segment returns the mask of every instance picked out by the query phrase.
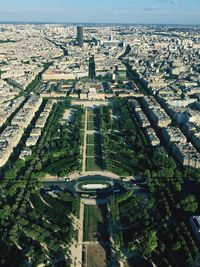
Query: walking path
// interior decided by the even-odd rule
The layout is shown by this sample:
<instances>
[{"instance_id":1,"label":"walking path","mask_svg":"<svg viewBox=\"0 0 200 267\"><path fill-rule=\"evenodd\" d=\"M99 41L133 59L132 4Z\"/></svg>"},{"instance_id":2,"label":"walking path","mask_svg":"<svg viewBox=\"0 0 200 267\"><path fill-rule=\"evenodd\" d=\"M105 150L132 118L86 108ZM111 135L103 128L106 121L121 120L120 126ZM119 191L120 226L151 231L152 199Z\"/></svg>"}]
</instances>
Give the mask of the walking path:
<instances>
[{"instance_id":1,"label":"walking path","mask_svg":"<svg viewBox=\"0 0 200 267\"><path fill-rule=\"evenodd\" d=\"M85 198L87 199L82 199L82 200L85 206L86 205L95 206L99 205L103 205L107 204L108 200L107 202L107 199L97 199L99 200L95 199L91 199Z\"/></svg>"},{"instance_id":2,"label":"walking path","mask_svg":"<svg viewBox=\"0 0 200 267\"><path fill-rule=\"evenodd\" d=\"M82 258L83 240L83 230L84 212L84 205L82 201L80 201L80 213L79 218L73 217L74 221L74 224L75 230L78 230L78 241L74 241L76 242L72 244L71 249L71 255L72 265L70 266L77 267L82 267Z\"/></svg>"},{"instance_id":3,"label":"walking path","mask_svg":"<svg viewBox=\"0 0 200 267\"><path fill-rule=\"evenodd\" d=\"M113 179L119 179L120 177L120 176L111 172L104 170L106 171L91 171L79 172L75 172L67 176L68 178L72 180L76 180L82 177L89 176L100 176L107 177ZM51 182L58 181L64 181L64 178L58 178L57 176L53 176L47 175L46 176L43 180L44 181L53 181ZM126 179L134 179L134 177L132 176L126 176Z\"/></svg>"}]
</instances>

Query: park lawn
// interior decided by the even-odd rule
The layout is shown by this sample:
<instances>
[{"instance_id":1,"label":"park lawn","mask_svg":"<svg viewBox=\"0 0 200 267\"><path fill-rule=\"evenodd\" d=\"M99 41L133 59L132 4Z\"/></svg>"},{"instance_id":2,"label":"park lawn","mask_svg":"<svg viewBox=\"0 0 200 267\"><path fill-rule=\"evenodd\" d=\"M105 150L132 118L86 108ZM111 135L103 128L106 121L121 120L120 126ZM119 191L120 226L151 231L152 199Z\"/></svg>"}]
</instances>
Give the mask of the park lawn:
<instances>
[{"instance_id":1,"label":"park lawn","mask_svg":"<svg viewBox=\"0 0 200 267\"><path fill-rule=\"evenodd\" d=\"M97 171L102 170L102 162L101 158L89 157L86 159L86 167L87 171Z\"/></svg>"},{"instance_id":2,"label":"park lawn","mask_svg":"<svg viewBox=\"0 0 200 267\"><path fill-rule=\"evenodd\" d=\"M93 109L88 109L88 116L91 115L93 115L94 114Z\"/></svg>"},{"instance_id":3,"label":"park lawn","mask_svg":"<svg viewBox=\"0 0 200 267\"><path fill-rule=\"evenodd\" d=\"M93 139L95 139L93 134L88 134L87 137L87 144L94 144L95 140Z\"/></svg>"},{"instance_id":4,"label":"park lawn","mask_svg":"<svg viewBox=\"0 0 200 267\"><path fill-rule=\"evenodd\" d=\"M102 153L101 148L101 146L97 145L87 145L87 156L90 156L101 157Z\"/></svg>"},{"instance_id":5,"label":"park lawn","mask_svg":"<svg viewBox=\"0 0 200 267\"><path fill-rule=\"evenodd\" d=\"M62 149L58 151L52 151L51 155L52 157L52 158L56 159L57 158L64 157L66 154L66 148Z\"/></svg>"},{"instance_id":6,"label":"park lawn","mask_svg":"<svg viewBox=\"0 0 200 267\"><path fill-rule=\"evenodd\" d=\"M87 116L87 121L94 121L94 119L95 115L93 114L91 114Z\"/></svg>"},{"instance_id":7,"label":"park lawn","mask_svg":"<svg viewBox=\"0 0 200 267\"><path fill-rule=\"evenodd\" d=\"M84 227L83 240L86 241L94 241L96 240L107 241L108 237L107 226L106 220L107 216L106 217L107 209L106 205L102 205L101 207L96 206L92 206L86 205L84 208Z\"/></svg>"},{"instance_id":8,"label":"park lawn","mask_svg":"<svg viewBox=\"0 0 200 267\"><path fill-rule=\"evenodd\" d=\"M50 195L44 195L44 197L43 197L47 204L48 203L52 208L60 210L65 209L66 211L66 212L70 213L72 210L73 199L69 194L68 196L64 198L66 199L62 200L57 198L55 198Z\"/></svg>"},{"instance_id":9,"label":"park lawn","mask_svg":"<svg viewBox=\"0 0 200 267\"><path fill-rule=\"evenodd\" d=\"M35 213L36 211L53 224L57 224L61 226L65 226L70 221L68 217L70 213L71 211L72 213L72 201L67 201L69 202L64 203L58 199L54 198L53 197L49 195L47 196L43 196L43 198L45 201L45 203L43 202L39 196L40 195L34 194L31 199L32 202L35 209Z\"/></svg>"},{"instance_id":10,"label":"park lawn","mask_svg":"<svg viewBox=\"0 0 200 267\"><path fill-rule=\"evenodd\" d=\"M94 125L94 121L90 121L88 122L87 123L87 130L94 130L95 126Z\"/></svg>"},{"instance_id":11,"label":"park lawn","mask_svg":"<svg viewBox=\"0 0 200 267\"><path fill-rule=\"evenodd\" d=\"M130 176L130 175L127 171L123 169L118 166L114 165L112 161L112 166L113 167L109 168L109 172L110 171L120 176ZM119 164L120 166L120 163Z\"/></svg>"},{"instance_id":12,"label":"park lawn","mask_svg":"<svg viewBox=\"0 0 200 267\"><path fill-rule=\"evenodd\" d=\"M93 145L87 145L87 149L86 152L87 156L94 156L95 154L95 146Z\"/></svg>"},{"instance_id":13,"label":"park lawn","mask_svg":"<svg viewBox=\"0 0 200 267\"><path fill-rule=\"evenodd\" d=\"M43 171L49 174L54 174L52 175L56 174L58 169L61 170L66 170L68 168L74 169L78 169L78 162L74 159L76 158L70 158L67 156L66 158L58 160L58 161L51 163L50 162L46 168L45 167Z\"/></svg>"}]
</instances>

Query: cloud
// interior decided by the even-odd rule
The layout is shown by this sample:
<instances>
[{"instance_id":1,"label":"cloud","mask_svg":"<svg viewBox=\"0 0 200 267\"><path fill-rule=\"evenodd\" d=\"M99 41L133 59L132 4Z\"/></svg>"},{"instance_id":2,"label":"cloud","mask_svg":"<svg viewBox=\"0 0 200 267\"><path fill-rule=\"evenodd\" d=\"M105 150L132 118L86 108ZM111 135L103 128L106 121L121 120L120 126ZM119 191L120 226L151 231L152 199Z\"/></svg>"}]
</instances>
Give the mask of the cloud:
<instances>
[{"instance_id":1,"label":"cloud","mask_svg":"<svg viewBox=\"0 0 200 267\"><path fill-rule=\"evenodd\" d=\"M142 9L145 11L153 11L158 10L158 7L146 7Z\"/></svg>"},{"instance_id":2,"label":"cloud","mask_svg":"<svg viewBox=\"0 0 200 267\"><path fill-rule=\"evenodd\" d=\"M171 4L176 5L179 3L177 0L171 0Z\"/></svg>"},{"instance_id":3,"label":"cloud","mask_svg":"<svg viewBox=\"0 0 200 267\"><path fill-rule=\"evenodd\" d=\"M172 4L172 5L176 5L180 2L177 0L157 0L160 2L168 2Z\"/></svg>"}]
</instances>

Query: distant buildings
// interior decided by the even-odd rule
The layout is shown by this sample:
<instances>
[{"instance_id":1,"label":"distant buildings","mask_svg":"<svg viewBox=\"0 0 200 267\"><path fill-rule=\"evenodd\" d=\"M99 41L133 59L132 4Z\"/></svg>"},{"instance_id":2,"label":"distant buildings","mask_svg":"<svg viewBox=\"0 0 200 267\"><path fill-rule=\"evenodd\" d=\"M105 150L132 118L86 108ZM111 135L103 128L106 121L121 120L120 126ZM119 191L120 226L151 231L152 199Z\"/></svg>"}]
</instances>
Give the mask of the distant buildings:
<instances>
[{"instance_id":1,"label":"distant buildings","mask_svg":"<svg viewBox=\"0 0 200 267\"><path fill-rule=\"evenodd\" d=\"M38 110L42 103L42 99L40 96L32 95L23 106L15 115L11 122L11 125L8 125L0 135L0 167L4 166L7 161L12 153L14 149L18 144L25 130L28 126L33 118L35 114Z\"/></svg>"},{"instance_id":2,"label":"distant buildings","mask_svg":"<svg viewBox=\"0 0 200 267\"><path fill-rule=\"evenodd\" d=\"M73 98L102 100L114 97L135 97L130 102L131 109L149 144L157 148L164 144L168 151L182 164L198 168L200 164L200 91L199 75L200 69L200 53L199 34L196 29L182 30L171 29L171 34L158 33L157 27L134 27L130 26L118 27L111 26L103 27L87 27L87 31L81 26L45 25L41 26L31 25L19 26L1 25L1 40L7 40L11 39L15 42L1 43L0 50L0 65L1 69L0 82L0 128L13 113L11 127L0 133L0 166L2 166L10 155L41 104L42 98L58 98L68 96ZM44 110L40 115L26 143L28 147L36 144L48 117L50 111ZM44 63L53 62L41 75L41 80L35 90L40 94L41 99L34 96L27 102L22 93L44 69ZM126 77L127 73L124 61L128 63L134 72L151 96L144 95L140 89ZM22 153L22 157L30 154L30 149L26 148ZM127 44L131 48L129 53L125 53ZM63 49L69 53L63 55ZM121 55L125 55L122 62ZM73 44L75 39L77 45Z\"/></svg>"},{"instance_id":3,"label":"distant buildings","mask_svg":"<svg viewBox=\"0 0 200 267\"><path fill-rule=\"evenodd\" d=\"M83 27L81 26L77 26L77 39L78 45L79 47L83 47Z\"/></svg>"}]
</instances>

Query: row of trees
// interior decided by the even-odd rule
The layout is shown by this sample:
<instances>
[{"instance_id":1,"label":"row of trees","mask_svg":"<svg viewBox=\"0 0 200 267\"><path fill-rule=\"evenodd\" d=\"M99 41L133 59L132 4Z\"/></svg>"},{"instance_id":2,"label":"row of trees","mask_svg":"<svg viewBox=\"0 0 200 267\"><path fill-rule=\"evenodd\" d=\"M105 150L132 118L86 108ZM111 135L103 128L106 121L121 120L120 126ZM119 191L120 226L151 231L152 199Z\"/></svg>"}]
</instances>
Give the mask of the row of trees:
<instances>
[{"instance_id":1,"label":"row of trees","mask_svg":"<svg viewBox=\"0 0 200 267\"><path fill-rule=\"evenodd\" d=\"M193 195L187 196L183 198L182 196L175 197L170 189L166 188L165 192L161 192L154 198L150 197L146 198L136 195L132 192L127 193L123 196L111 199L110 203L113 220L114 230L114 238L117 250L120 258L120 251L126 249L130 253L138 254L146 257L160 266L189 266L198 252L198 248L190 231L186 222L186 218L193 212L195 212L198 207L197 201Z\"/></svg>"},{"instance_id":2,"label":"row of trees","mask_svg":"<svg viewBox=\"0 0 200 267\"><path fill-rule=\"evenodd\" d=\"M112 200L111 211L112 209L116 219L115 225L117 226L116 237L117 246L122 250L123 248L129 251L146 257L160 266L189 266L199 251L189 226L189 217L199 210L198 199L193 195L182 191L185 180L188 177L185 170L178 169L176 163L173 158L169 157L150 146L143 139L143 134L139 128L127 100L115 99L112 103L112 110L108 112L108 107L102 108L102 115L104 134L105 147L108 152L107 157L111 167L117 162L125 170L130 174L136 174L145 181L145 188L148 193L148 197L143 198L143 202L138 196L133 195L122 201ZM194 171L192 176L198 176L198 171ZM122 232L122 237L119 233Z\"/></svg>"},{"instance_id":3,"label":"row of trees","mask_svg":"<svg viewBox=\"0 0 200 267\"><path fill-rule=\"evenodd\" d=\"M117 98L112 100L110 107L102 107L101 112L102 121L102 125L104 140L104 145L107 163L107 168L111 171L120 175L130 175L135 174L142 171L144 166L146 164L146 160L144 146L140 134L137 129L130 113L128 105L127 99L121 99Z\"/></svg>"},{"instance_id":4,"label":"row of trees","mask_svg":"<svg viewBox=\"0 0 200 267\"><path fill-rule=\"evenodd\" d=\"M20 262L20 266L27 266L28 262L36 266L41 262L47 266L52 266L53 261L62 254L67 256L68 250L68 245L70 244L73 232L72 223L68 216L72 211L76 213L77 202L73 205L73 200L62 196L59 203L57 199L46 199L50 204L43 207L38 202L34 203L35 199L39 198L39 191L41 187L40 179L44 176L41 166L41 156L43 153L43 145L53 123L55 118L55 114L60 114L58 106L69 107L70 103L69 100L61 105L55 106L48 120L38 144L32 151L32 155L24 161L18 159L9 163L3 174L3 179L0 185L0 208L2 212L0 214L0 233L1 237L0 246L0 266L10 266L15 261ZM63 217L63 211L65 215Z\"/></svg>"},{"instance_id":5,"label":"row of trees","mask_svg":"<svg viewBox=\"0 0 200 267\"><path fill-rule=\"evenodd\" d=\"M37 156L40 160L37 166L39 171L62 177L68 174L73 171L80 170L81 164L81 155L82 133L81 129L83 121L83 109L78 106L74 115L74 120L68 123L61 123L63 115L66 109L70 107L70 101L63 101L55 106L54 112L50 117L37 146L33 148L33 149Z\"/></svg>"}]
</instances>

